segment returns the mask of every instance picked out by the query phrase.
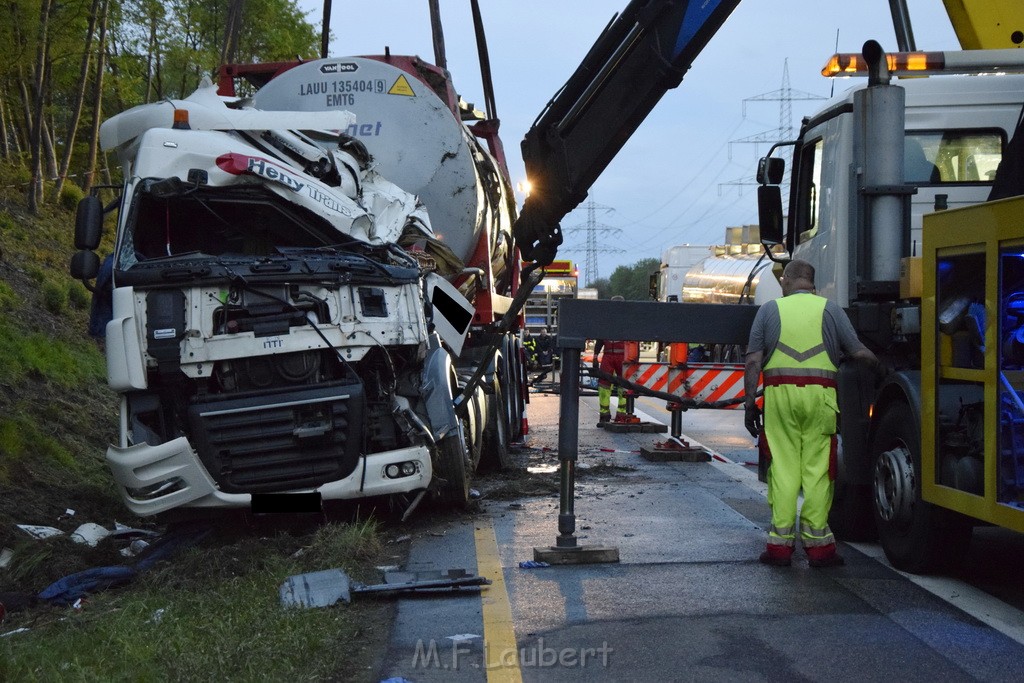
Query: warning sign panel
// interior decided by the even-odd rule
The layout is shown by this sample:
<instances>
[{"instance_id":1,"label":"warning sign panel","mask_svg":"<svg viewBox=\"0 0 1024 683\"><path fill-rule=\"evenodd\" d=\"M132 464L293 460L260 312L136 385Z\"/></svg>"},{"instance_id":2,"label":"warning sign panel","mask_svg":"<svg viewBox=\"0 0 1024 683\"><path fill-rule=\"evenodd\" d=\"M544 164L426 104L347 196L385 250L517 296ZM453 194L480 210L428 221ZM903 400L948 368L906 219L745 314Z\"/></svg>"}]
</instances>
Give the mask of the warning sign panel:
<instances>
[{"instance_id":1,"label":"warning sign panel","mask_svg":"<svg viewBox=\"0 0 1024 683\"><path fill-rule=\"evenodd\" d=\"M400 75L396 80L388 91L388 94L406 96L416 96L411 86L404 75Z\"/></svg>"}]
</instances>

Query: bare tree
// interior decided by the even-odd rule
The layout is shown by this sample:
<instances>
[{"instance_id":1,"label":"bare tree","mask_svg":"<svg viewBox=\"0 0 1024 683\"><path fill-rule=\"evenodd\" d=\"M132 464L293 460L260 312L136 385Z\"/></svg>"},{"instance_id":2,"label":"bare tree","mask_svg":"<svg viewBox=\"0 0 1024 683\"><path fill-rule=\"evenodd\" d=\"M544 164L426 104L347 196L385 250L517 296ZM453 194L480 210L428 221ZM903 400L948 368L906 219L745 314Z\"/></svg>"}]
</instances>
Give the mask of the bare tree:
<instances>
[{"instance_id":1,"label":"bare tree","mask_svg":"<svg viewBox=\"0 0 1024 683\"><path fill-rule=\"evenodd\" d=\"M91 8L86 29L85 41L80 62L78 85L64 140L65 145L52 196L55 200L60 196L69 168L87 87L92 43L100 5L100 0L92 0Z\"/></svg>"},{"instance_id":2,"label":"bare tree","mask_svg":"<svg viewBox=\"0 0 1024 683\"><path fill-rule=\"evenodd\" d=\"M102 114L103 79L106 63L106 49L109 0L102 0L99 22L99 35L95 73L93 84L93 122L88 149L88 156L82 189L88 193L92 186L95 176L99 142L99 131Z\"/></svg>"},{"instance_id":3,"label":"bare tree","mask_svg":"<svg viewBox=\"0 0 1024 683\"><path fill-rule=\"evenodd\" d=\"M45 99L44 87L46 83L46 69L49 61L48 56L49 44L48 40L49 22L52 15L54 5L53 0L42 0L40 7L40 22L37 34L37 46L33 81L32 104L29 114L31 167L31 178L27 194L28 211L37 213L42 197L43 182L42 175L42 142L44 125L43 110Z\"/></svg>"}]
</instances>

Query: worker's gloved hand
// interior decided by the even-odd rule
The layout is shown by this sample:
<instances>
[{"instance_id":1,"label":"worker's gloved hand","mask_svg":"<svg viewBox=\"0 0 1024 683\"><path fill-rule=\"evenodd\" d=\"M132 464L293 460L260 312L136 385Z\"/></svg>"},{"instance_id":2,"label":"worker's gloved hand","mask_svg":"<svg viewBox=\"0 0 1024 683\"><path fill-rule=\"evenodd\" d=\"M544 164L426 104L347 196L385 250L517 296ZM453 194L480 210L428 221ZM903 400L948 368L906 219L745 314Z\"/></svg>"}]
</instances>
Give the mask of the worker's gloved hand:
<instances>
[{"instance_id":1,"label":"worker's gloved hand","mask_svg":"<svg viewBox=\"0 0 1024 683\"><path fill-rule=\"evenodd\" d=\"M757 439L762 429L762 413L755 403L747 403L745 406L745 427L753 438Z\"/></svg>"}]
</instances>

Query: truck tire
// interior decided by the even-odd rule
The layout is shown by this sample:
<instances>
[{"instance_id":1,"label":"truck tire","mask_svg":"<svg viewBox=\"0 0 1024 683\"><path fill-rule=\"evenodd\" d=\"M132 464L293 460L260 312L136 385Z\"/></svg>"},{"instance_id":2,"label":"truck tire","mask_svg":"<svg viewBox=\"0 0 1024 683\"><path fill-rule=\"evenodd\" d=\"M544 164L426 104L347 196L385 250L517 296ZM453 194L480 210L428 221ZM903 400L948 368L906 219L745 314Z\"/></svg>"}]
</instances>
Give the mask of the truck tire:
<instances>
[{"instance_id":1,"label":"truck tire","mask_svg":"<svg viewBox=\"0 0 1024 683\"><path fill-rule=\"evenodd\" d=\"M521 426L523 410L521 391L522 381L522 371L519 359L519 342L513 338L508 346L508 352L505 358L505 362L507 370L505 375L507 388L506 397L509 408L509 442L517 442L521 437Z\"/></svg>"},{"instance_id":2,"label":"truck tire","mask_svg":"<svg viewBox=\"0 0 1024 683\"><path fill-rule=\"evenodd\" d=\"M487 412L487 418L480 463L482 469L489 471L501 471L511 467L511 457L509 451L508 407L505 399L505 395L499 378L495 375L493 393L490 398L491 403Z\"/></svg>"},{"instance_id":3,"label":"truck tire","mask_svg":"<svg viewBox=\"0 0 1024 683\"><path fill-rule=\"evenodd\" d=\"M440 503L461 509L466 507L470 499L470 478L473 470L471 420L465 416L457 420L458 427L440 440L436 446L436 455L434 465L434 475L439 484L435 490L437 499ZM459 379L453 372L449 377L450 393L453 400L459 392ZM469 409L474 410L472 404Z\"/></svg>"},{"instance_id":4,"label":"truck tire","mask_svg":"<svg viewBox=\"0 0 1024 683\"><path fill-rule=\"evenodd\" d=\"M469 456L465 441L464 430L460 427L457 433L448 435L437 444L437 454L434 473L439 482L436 492L438 501L443 504L458 508L465 508L470 500L469 489Z\"/></svg>"},{"instance_id":5,"label":"truck tire","mask_svg":"<svg viewBox=\"0 0 1024 683\"><path fill-rule=\"evenodd\" d=\"M872 445L873 463L874 514L882 547L891 564L898 569L914 573L923 573L953 566L963 558L970 541L972 529L970 521L959 515L921 500L921 471L920 438L910 406L902 401L889 406L881 417Z\"/></svg>"}]
</instances>

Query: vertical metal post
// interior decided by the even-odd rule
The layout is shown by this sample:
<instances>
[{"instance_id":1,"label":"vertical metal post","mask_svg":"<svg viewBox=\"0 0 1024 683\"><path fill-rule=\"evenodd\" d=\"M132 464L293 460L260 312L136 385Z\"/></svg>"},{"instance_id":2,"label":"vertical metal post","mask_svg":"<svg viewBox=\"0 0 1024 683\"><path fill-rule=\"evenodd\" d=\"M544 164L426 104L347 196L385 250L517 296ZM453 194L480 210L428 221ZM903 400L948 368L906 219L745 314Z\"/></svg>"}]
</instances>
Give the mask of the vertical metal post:
<instances>
[{"instance_id":1,"label":"vertical metal post","mask_svg":"<svg viewBox=\"0 0 1024 683\"><path fill-rule=\"evenodd\" d=\"M558 449L558 455L560 463L560 505L558 523L559 534L556 540L556 546L560 548L577 548L577 540L575 536L574 491L575 468L578 457L579 389L580 348L563 348L561 354L560 399L560 415Z\"/></svg>"},{"instance_id":2,"label":"vertical metal post","mask_svg":"<svg viewBox=\"0 0 1024 683\"><path fill-rule=\"evenodd\" d=\"M678 408L674 409L671 406L675 404L670 404L671 417L670 424L670 435L678 440L682 434L682 410Z\"/></svg>"}]
</instances>

